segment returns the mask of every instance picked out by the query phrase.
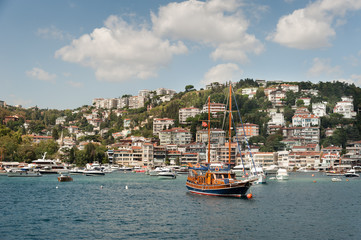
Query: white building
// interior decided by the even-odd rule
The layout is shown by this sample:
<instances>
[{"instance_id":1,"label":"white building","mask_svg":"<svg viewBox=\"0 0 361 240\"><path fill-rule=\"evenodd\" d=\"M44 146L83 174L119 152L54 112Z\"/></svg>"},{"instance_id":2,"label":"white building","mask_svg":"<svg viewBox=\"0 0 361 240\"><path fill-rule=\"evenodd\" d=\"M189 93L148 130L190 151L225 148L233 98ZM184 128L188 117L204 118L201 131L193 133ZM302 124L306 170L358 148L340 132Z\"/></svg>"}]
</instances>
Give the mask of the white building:
<instances>
[{"instance_id":1,"label":"white building","mask_svg":"<svg viewBox=\"0 0 361 240\"><path fill-rule=\"evenodd\" d=\"M192 117L194 117L200 113L200 109L198 108L191 107L189 108L181 108L179 111L179 122L182 124L187 124L187 118Z\"/></svg>"},{"instance_id":2,"label":"white building","mask_svg":"<svg viewBox=\"0 0 361 240\"><path fill-rule=\"evenodd\" d=\"M271 120L268 122L268 126L283 126L285 125L285 121L283 113L271 112L270 114Z\"/></svg>"},{"instance_id":3,"label":"white building","mask_svg":"<svg viewBox=\"0 0 361 240\"><path fill-rule=\"evenodd\" d=\"M256 93L258 88L246 88L242 89L242 94L244 95L248 95L248 98L251 99L254 97Z\"/></svg>"},{"instance_id":4,"label":"white building","mask_svg":"<svg viewBox=\"0 0 361 240\"><path fill-rule=\"evenodd\" d=\"M319 102L321 103L316 103L312 104L312 110L313 114L319 117L322 117L327 115L326 110L326 108L327 102Z\"/></svg>"},{"instance_id":5,"label":"white building","mask_svg":"<svg viewBox=\"0 0 361 240\"><path fill-rule=\"evenodd\" d=\"M292 125L296 127L298 126L301 127L311 127L318 126L320 125L320 121L318 116L311 114L295 114L292 118Z\"/></svg>"},{"instance_id":6,"label":"white building","mask_svg":"<svg viewBox=\"0 0 361 240\"><path fill-rule=\"evenodd\" d=\"M282 84L280 86L282 90L288 92L286 91L291 91L296 93L299 92L299 87L298 85Z\"/></svg>"},{"instance_id":7,"label":"white building","mask_svg":"<svg viewBox=\"0 0 361 240\"><path fill-rule=\"evenodd\" d=\"M174 119L164 118L156 118L154 119L153 120L153 134L158 134L158 133L166 128L167 130L170 126L174 125Z\"/></svg>"},{"instance_id":8,"label":"white building","mask_svg":"<svg viewBox=\"0 0 361 240\"><path fill-rule=\"evenodd\" d=\"M226 105L221 103L210 103L210 113L214 116L216 116L218 112L222 113L225 112L226 108ZM203 107L202 111L200 112L204 113L208 113L208 104L205 104Z\"/></svg>"},{"instance_id":9,"label":"white building","mask_svg":"<svg viewBox=\"0 0 361 240\"><path fill-rule=\"evenodd\" d=\"M297 102L298 100L302 100L304 102L304 106L309 106L311 103L311 98L307 98L303 97L305 98L299 98L295 101Z\"/></svg>"},{"instance_id":10,"label":"white building","mask_svg":"<svg viewBox=\"0 0 361 240\"><path fill-rule=\"evenodd\" d=\"M333 112L336 113L342 114L344 117L345 118L353 118L356 116L356 112L354 110L353 101L352 97L342 97L342 101L341 102L337 102L336 106L334 108Z\"/></svg>"}]
</instances>

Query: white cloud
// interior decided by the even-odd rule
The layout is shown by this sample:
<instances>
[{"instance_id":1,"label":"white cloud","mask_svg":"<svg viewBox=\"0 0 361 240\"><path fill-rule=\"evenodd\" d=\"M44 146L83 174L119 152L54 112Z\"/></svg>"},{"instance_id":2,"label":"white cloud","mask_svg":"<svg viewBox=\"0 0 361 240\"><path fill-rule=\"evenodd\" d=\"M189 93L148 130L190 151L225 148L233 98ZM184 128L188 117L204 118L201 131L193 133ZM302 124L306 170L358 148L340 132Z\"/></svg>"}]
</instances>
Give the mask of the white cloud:
<instances>
[{"instance_id":1,"label":"white cloud","mask_svg":"<svg viewBox=\"0 0 361 240\"><path fill-rule=\"evenodd\" d=\"M215 60L229 60L243 62L248 60L247 54L260 54L264 49L263 44L253 35L246 33L249 23L243 16L240 8L242 2L235 0L229 0L225 1L217 0L212 0L204 2L193 0L176 3L170 3L167 5L159 8L158 16L152 12L153 31L162 36L170 37L174 39L180 39L187 40L206 45L216 49L210 55Z\"/></svg>"},{"instance_id":2,"label":"white cloud","mask_svg":"<svg viewBox=\"0 0 361 240\"><path fill-rule=\"evenodd\" d=\"M80 88L84 86L84 84L80 82L68 81L67 84L71 86L76 88Z\"/></svg>"},{"instance_id":3,"label":"white cloud","mask_svg":"<svg viewBox=\"0 0 361 240\"><path fill-rule=\"evenodd\" d=\"M14 94L10 94L9 96L11 99L10 98L11 105L20 105L24 107L25 106L29 106L33 101L28 99L28 100L23 99L18 96Z\"/></svg>"},{"instance_id":4,"label":"white cloud","mask_svg":"<svg viewBox=\"0 0 361 240\"><path fill-rule=\"evenodd\" d=\"M352 75L351 76L351 77L347 79L338 79L338 81L344 82L350 84L354 84L359 87L361 86L361 75L358 75L354 74Z\"/></svg>"},{"instance_id":5,"label":"white cloud","mask_svg":"<svg viewBox=\"0 0 361 240\"><path fill-rule=\"evenodd\" d=\"M27 76L32 77L32 78L44 81L51 82L55 83L56 74L51 74L47 72L42 69L34 67L33 69L26 72Z\"/></svg>"},{"instance_id":6,"label":"white cloud","mask_svg":"<svg viewBox=\"0 0 361 240\"><path fill-rule=\"evenodd\" d=\"M201 82L202 84L207 85L214 82L223 83L225 83L232 80L234 81L238 81L242 72L239 68L237 64L232 63L229 63L225 64L220 64L212 68L205 74L203 79Z\"/></svg>"},{"instance_id":7,"label":"white cloud","mask_svg":"<svg viewBox=\"0 0 361 240\"><path fill-rule=\"evenodd\" d=\"M342 72L340 67L338 66L333 66L333 68L330 64L330 59L326 59L314 58L313 61L313 65L308 71L308 75L312 76L316 76L325 75L334 77L339 76Z\"/></svg>"},{"instance_id":8,"label":"white cloud","mask_svg":"<svg viewBox=\"0 0 361 240\"><path fill-rule=\"evenodd\" d=\"M39 28L37 31L37 35L43 38L48 39L54 39L59 40L70 39L72 38L70 34L66 33L61 30L57 29L54 25L51 26L47 28Z\"/></svg>"},{"instance_id":9,"label":"white cloud","mask_svg":"<svg viewBox=\"0 0 361 240\"><path fill-rule=\"evenodd\" d=\"M159 68L168 64L174 55L186 53L188 48L181 42L172 43L168 40L163 40L144 27L138 29L134 26L130 25L117 16L110 16L106 21L104 27L95 29L91 34L86 34L77 39L73 40L71 44L56 51L55 56L65 61L77 63L94 68L97 79L103 80L119 82L136 78L139 79L145 79L156 76Z\"/></svg>"},{"instance_id":10,"label":"white cloud","mask_svg":"<svg viewBox=\"0 0 361 240\"><path fill-rule=\"evenodd\" d=\"M342 25L346 23L344 19L342 19L348 11L353 11L361 9L361 1L357 0L318 0L310 4L305 8L296 10L291 14L281 17L277 25L276 31L268 36L267 39L292 48L303 49L311 49L331 46L330 41L336 34L334 27Z\"/></svg>"}]
</instances>

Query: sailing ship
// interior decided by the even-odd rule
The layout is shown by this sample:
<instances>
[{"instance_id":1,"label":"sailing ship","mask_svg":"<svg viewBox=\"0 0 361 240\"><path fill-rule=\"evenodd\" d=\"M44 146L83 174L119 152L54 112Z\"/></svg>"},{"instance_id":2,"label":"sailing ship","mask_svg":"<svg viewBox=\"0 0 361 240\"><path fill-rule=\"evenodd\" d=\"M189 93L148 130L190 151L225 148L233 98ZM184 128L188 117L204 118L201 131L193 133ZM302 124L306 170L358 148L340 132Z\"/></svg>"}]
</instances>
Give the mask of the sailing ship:
<instances>
[{"instance_id":1,"label":"sailing ship","mask_svg":"<svg viewBox=\"0 0 361 240\"><path fill-rule=\"evenodd\" d=\"M232 102L231 95L232 89L230 83L229 94L229 137L228 166L223 168L224 167L211 167L210 160L210 97L208 97L208 120L207 124L208 130L208 160L206 165L202 165L198 164L195 165L189 164L189 171L186 183L186 186L189 192L196 194L203 195L217 196L230 197L244 197L252 184L258 178L252 178L244 179L240 180L236 179L235 173L231 171L230 163L231 155L231 140L232 112Z\"/></svg>"}]
</instances>

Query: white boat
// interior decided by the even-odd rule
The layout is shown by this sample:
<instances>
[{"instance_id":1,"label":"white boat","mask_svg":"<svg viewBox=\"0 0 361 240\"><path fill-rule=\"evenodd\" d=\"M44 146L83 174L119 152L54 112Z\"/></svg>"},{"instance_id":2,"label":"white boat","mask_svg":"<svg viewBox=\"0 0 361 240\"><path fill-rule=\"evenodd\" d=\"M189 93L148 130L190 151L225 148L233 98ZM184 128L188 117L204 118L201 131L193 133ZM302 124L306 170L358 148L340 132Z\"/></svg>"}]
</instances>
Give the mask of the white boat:
<instances>
[{"instance_id":1,"label":"white boat","mask_svg":"<svg viewBox=\"0 0 361 240\"><path fill-rule=\"evenodd\" d=\"M288 180L289 178L289 177L288 173L286 169L281 168L277 170L276 180L277 179L278 180Z\"/></svg>"},{"instance_id":2,"label":"white boat","mask_svg":"<svg viewBox=\"0 0 361 240\"><path fill-rule=\"evenodd\" d=\"M80 169L77 167L74 168L70 170L69 169L69 174L74 175L79 174L83 174L84 173L84 169Z\"/></svg>"},{"instance_id":3,"label":"white boat","mask_svg":"<svg viewBox=\"0 0 361 240\"><path fill-rule=\"evenodd\" d=\"M342 181L342 179L338 177L334 177L336 178L332 178L331 181L334 182L338 182Z\"/></svg>"},{"instance_id":4,"label":"white boat","mask_svg":"<svg viewBox=\"0 0 361 240\"><path fill-rule=\"evenodd\" d=\"M42 174L36 171L37 172L33 171L29 171L28 169L19 169L17 170L12 170L7 173L7 176L10 177L41 177L42 175Z\"/></svg>"},{"instance_id":5,"label":"white boat","mask_svg":"<svg viewBox=\"0 0 361 240\"><path fill-rule=\"evenodd\" d=\"M242 165L238 165L234 167L233 166L232 172L234 172L238 177L243 176L245 175L245 171L247 171L250 169L249 166L245 165L240 164Z\"/></svg>"},{"instance_id":6,"label":"white boat","mask_svg":"<svg viewBox=\"0 0 361 240\"><path fill-rule=\"evenodd\" d=\"M279 168L277 165L269 165L271 166L264 167L264 173L267 175L276 175Z\"/></svg>"},{"instance_id":7,"label":"white boat","mask_svg":"<svg viewBox=\"0 0 361 240\"><path fill-rule=\"evenodd\" d=\"M297 172L319 172L319 170L315 169L305 168L307 167L302 167L298 169Z\"/></svg>"},{"instance_id":8,"label":"white boat","mask_svg":"<svg viewBox=\"0 0 361 240\"><path fill-rule=\"evenodd\" d=\"M85 174L87 176L102 176L106 174L102 171L98 170L85 170L83 174Z\"/></svg>"},{"instance_id":9,"label":"white boat","mask_svg":"<svg viewBox=\"0 0 361 240\"><path fill-rule=\"evenodd\" d=\"M158 174L159 179L160 178L166 178L175 179L176 177L176 172L175 172L168 168L162 168L162 172L161 170Z\"/></svg>"},{"instance_id":10,"label":"white boat","mask_svg":"<svg viewBox=\"0 0 361 240\"><path fill-rule=\"evenodd\" d=\"M344 176L347 177L360 177L360 175L356 173L356 170L355 169L351 169L345 173Z\"/></svg>"},{"instance_id":11,"label":"white boat","mask_svg":"<svg viewBox=\"0 0 361 240\"><path fill-rule=\"evenodd\" d=\"M127 172L129 172L133 170L131 167L121 166L123 167L118 168L118 171Z\"/></svg>"},{"instance_id":12,"label":"white boat","mask_svg":"<svg viewBox=\"0 0 361 240\"><path fill-rule=\"evenodd\" d=\"M157 167L157 168L150 170L149 171L149 175L152 176L158 176L158 175L162 170L162 168L161 167Z\"/></svg>"},{"instance_id":13,"label":"white boat","mask_svg":"<svg viewBox=\"0 0 361 240\"><path fill-rule=\"evenodd\" d=\"M252 168L251 170L251 174L257 177L259 179L254 182L254 183L259 184L265 184L266 182L266 175L264 173L262 168L260 167L255 167L257 168Z\"/></svg>"},{"instance_id":14,"label":"white boat","mask_svg":"<svg viewBox=\"0 0 361 240\"><path fill-rule=\"evenodd\" d=\"M41 174L56 174L69 171L69 169L67 169L61 161L57 160L47 159L45 158L47 153L45 152L42 159L38 159L31 162L33 163L29 164L29 167L33 168L38 169Z\"/></svg>"}]
</instances>

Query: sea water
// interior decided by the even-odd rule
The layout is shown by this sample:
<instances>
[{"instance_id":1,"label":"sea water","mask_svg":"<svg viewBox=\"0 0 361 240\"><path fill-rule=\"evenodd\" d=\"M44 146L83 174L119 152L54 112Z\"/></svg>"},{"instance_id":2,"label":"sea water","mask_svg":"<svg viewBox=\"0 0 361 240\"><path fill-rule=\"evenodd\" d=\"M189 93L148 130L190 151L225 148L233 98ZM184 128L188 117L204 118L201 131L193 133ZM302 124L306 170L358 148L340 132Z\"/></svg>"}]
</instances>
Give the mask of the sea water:
<instances>
[{"instance_id":1,"label":"sea water","mask_svg":"<svg viewBox=\"0 0 361 240\"><path fill-rule=\"evenodd\" d=\"M74 182L58 182L56 175L47 175L35 178L12 178L0 176L0 239L361 239L361 180L357 178L332 183L331 178L320 173L290 173L290 180L280 181L267 179L267 184L251 186L252 199L226 198L194 195L187 192L185 185L186 176L179 175L176 179L161 179L141 173L123 173L118 172L100 176L91 176L73 175Z\"/></svg>"}]
</instances>

